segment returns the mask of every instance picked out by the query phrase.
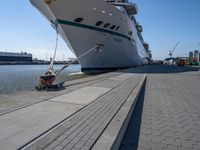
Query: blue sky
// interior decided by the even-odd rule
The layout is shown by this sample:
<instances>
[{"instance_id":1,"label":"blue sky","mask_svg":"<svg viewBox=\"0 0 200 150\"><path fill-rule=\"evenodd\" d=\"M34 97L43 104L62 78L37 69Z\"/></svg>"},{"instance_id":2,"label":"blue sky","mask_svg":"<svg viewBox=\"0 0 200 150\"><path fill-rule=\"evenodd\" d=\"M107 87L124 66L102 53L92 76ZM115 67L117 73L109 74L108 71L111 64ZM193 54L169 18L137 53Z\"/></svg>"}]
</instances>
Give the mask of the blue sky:
<instances>
[{"instance_id":1,"label":"blue sky","mask_svg":"<svg viewBox=\"0 0 200 150\"><path fill-rule=\"evenodd\" d=\"M169 50L173 48L177 41L180 41L180 44L177 48L174 54L176 56L187 56L189 51L196 49L200 49L200 45L197 44L200 43L200 0L134 0L138 7L139 11L136 17L138 22L144 27L143 36L146 42L150 43L150 48L152 51L154 59L162 59L168 57ZM55 42L55 32L46 20L29 2L29 0L2 0L0 3L0 17L1 21L0 26L0 51L11 51L16 52L25 51L33 53L34 57L45 59L46 53L49 58L53 53ZM74 56L73 55L61 38L59 41L59 49L57 59L63 60L63 54L65 58Z\"/></svg>"},{"instance_id":2,"label":"blue sky","mask_svg":"<svg viewBox=\"0 0 200 150\"><path fill-rule=\"evenodd\" d=\"M200 0L135 0L138 6L139 10L139 14L137 16L137 20L143 25L144 31L143 33L144 39L149 43L155 59L163 58L161 59L168 57L169 50L173 48L178 41L180 41L180 45L177 48L174 54L176 56L187 56L189 51L196 49L200 49L200 45L197 43L200 43Z\"/></svg>"}]
</instances>

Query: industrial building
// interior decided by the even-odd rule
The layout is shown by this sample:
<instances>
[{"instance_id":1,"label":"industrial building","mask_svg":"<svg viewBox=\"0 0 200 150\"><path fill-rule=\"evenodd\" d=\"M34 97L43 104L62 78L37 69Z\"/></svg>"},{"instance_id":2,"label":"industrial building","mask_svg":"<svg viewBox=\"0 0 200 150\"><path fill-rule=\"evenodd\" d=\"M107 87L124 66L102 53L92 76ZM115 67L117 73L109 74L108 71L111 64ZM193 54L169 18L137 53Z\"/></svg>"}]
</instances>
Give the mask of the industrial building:
<instances>
[{"instance_id":1,"label":"industrial building","mask_svg":"<svg viewBox=\"0 0 200 150\"><path fill-rule=\"evenodd\" d=\"M32 54L31 54L24 52L19 53L5 52L0 52L0 62L31 62L32 60Z\"/></svg>"}]
</instances>

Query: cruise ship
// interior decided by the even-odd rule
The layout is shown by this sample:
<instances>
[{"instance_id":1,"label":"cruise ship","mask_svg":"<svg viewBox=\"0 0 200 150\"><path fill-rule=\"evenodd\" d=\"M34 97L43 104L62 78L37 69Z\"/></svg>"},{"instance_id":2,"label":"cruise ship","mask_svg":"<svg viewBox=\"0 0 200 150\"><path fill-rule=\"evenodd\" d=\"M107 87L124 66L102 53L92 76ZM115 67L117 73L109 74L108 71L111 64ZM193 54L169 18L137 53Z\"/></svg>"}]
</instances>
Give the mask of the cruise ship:
<instances>
[{"instance_id":1,"label":"cruise ship","mask_svg":"<svg viewBox=\"0 0 200 150\"><path fill-rule=\"evenodd\" d=\"M136 66L148 64L151 59L151 52L148 44L144 42L142 35L143 28L138 23L135 18L138 10L136 4L129 0L30 0L33 5L46 17L49 22L57 32L63 39L67 44L69 48L77 57L83 71L103 69L103 70L110 69L114 69L134 67Z\"/></svg>"}]
</instances>

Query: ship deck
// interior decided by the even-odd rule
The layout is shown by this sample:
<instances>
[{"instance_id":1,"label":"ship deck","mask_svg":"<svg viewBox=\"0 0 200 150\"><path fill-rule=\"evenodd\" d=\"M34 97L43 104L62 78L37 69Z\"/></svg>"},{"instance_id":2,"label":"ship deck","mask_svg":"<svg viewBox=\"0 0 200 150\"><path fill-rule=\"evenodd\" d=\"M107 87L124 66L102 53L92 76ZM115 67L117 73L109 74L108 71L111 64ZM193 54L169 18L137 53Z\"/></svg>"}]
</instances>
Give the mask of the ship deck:
<instances>
[{"instance_id":1,"label":"ship deck","mask_svg":"<svg viewBox=\"0 0 200 150\"><path fill-rule=\"evenodd\" d=\"M184 149L198 149L200 146L200 100L199 102L200 94L200 77L199 68L168 66L147 66L135 68L88 77L72 81L65 83L65 89L58 91L38 92L32 91L0 96L0 141L1 149L44 149L48 150L53 149L126 149L175 149L179 150Z\"/></svg>"}]
</instances>

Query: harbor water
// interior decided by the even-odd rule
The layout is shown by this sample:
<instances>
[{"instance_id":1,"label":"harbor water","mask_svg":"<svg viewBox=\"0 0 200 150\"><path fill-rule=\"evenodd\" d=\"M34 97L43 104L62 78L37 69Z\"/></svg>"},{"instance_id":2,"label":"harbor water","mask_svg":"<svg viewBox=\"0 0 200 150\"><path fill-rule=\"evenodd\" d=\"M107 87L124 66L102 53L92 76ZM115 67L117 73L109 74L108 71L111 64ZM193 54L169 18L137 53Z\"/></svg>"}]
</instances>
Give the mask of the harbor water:
<instances>
[{"instance_id":1,"label":"harbor water","mask_svg":"<svg viewBox=\"0 0 200 150\"><path fill-rule=\"evenodd\" d=\"M4 65L0 66L0 94L7 94L19 91L32 90L34 90L34 87L37 85L38 81L38 76L44 73L48 66L46 65ZM67 77L67 74L78 72L82 69L81 68L80 65L70 65L69 67L64 70L63 71L60 75L58 79L61 80L62 80ZM56 70L61 68L63 66L61 65L55 65L54 68Z\"/></svg>"}]
</instances>

